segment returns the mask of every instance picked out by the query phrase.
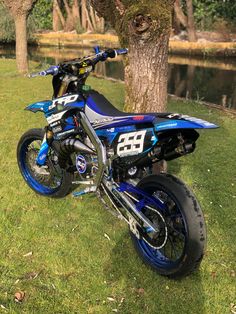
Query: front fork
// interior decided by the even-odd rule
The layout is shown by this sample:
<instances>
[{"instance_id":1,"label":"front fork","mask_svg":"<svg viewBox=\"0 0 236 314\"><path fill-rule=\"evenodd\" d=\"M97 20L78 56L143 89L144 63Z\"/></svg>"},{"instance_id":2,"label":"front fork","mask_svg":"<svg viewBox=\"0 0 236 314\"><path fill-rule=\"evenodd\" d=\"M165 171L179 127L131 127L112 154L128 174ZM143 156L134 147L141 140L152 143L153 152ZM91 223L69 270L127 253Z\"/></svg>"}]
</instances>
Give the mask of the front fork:
<instances>
[{"instance_id":1,"label":"front fork","mask_svg":"<svg viewBox=\"0 0 236 314\"><path fill-rule=\"evenodd\" d=\"M46 162L47 157L50 146L53 136L53 134L51 130L47 127L45 127L45 132L43 140L37 157L36 160L36 164L40 166L44 166Z\"/></svg>"}]
</instances>

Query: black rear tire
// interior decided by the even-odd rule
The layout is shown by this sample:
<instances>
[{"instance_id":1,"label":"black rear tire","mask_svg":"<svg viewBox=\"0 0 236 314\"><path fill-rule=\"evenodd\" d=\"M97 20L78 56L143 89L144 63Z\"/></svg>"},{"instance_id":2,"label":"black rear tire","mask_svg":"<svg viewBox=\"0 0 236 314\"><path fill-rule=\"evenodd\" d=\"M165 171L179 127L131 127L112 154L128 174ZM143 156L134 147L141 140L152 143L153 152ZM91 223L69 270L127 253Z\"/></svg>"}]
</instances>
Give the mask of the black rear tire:
<instances>
[{"instance_id":1,"label":"black rear tire","mask_svg":"<svg viewBox=\"0 0 236 314\"><path fill-rule=\"evenodd\" d=\"M203 214L199 204L196 198L190 189L180 180L173 175L165 174L151 175L144 178L136 186L154 197L156 192L159 196L163 195L163 202L171 208L163 212L159 211L165 219L167 234L167 243L160 249L155 249L146 243L143 238L139 239L131 232L131 236L136 250L143 260L156 271L160 274L173 278L180 278L190 274L198 268L203 257L206 244L206 232ZM175 250L179 247L180 252L174 251L176 258L170 257L170 249L166 245L172 246L176 245ZM180 245L178 241L184 242Z\"/></svg>"},{"instance_id":2,"label":"black rear tire","mask_svg":"<svg viewBox=\"0 0 236 314\"><path fill-rule=\"evenodd\" d=\"M45 131L42 129L37 128L29 130L22 135L18 143L17 150L17 160L20 171L24 179L31 189L32 189L37 193L44 196L55 198L61 198L66 196L71 191L72 187L72 181L73 175L64 169L61 169L57 164L57 168L61 174L58 175L58 179L53 177L52 173L50 171L55 168L53 166L54 164L51 160L50 167L49 166L46 174L45 170L45 178L47 174L47 176L51 180L44 180L43 175L34 175L34 168L40 170L38 166L34 162L36 155L44 136ZM50 150L51 154L57 155L56 148L53 144ZM30 165L28 160L27 160L29 152L32 154ZM53 186L49 186L50 181L59 181ZM36 142L38 142L38 147L34 148L30 147Z\"/></svg>"}]
</instances>

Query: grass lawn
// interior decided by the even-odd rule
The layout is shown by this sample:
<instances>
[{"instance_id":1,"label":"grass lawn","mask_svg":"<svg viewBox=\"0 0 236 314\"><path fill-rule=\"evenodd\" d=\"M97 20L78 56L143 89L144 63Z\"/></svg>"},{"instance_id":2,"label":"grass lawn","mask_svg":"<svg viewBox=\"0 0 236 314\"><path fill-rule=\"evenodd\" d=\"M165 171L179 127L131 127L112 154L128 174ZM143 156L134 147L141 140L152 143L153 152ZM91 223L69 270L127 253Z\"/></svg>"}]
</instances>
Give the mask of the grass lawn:
<instances>
[{"instance_id":1,"label":"grass lawn","mask_svg":"<svg viewBox=\"0 0 236 314\"><path fill-rule=\"evenodd\" d=\"M106 314L115 312L127 314L140 313L152 313L226 314L236 312L236 214L236 120L220 111L214 110L189 102L171 101L168 105L168 111L184 113L205 119L220 125L220 129L214 130L202 131L195 153L170 163L169 170L187 182L195 192L204 210L208 231L208 245L206 254L199 271L180 281L169 280L156 274L144 265L137 256L132 246L125 223L117 220L103 209L102 205L92 194L79 199L73 199L71 195L63 199L56 200L38 196L25 184L18 170L16 159L16 146L21 134L30 128L45 126L45 121L43 115L30 113L23 110L26 105L35 101L50 98L52 92L49 78L26 79L15 75L15 61L1 60L0 66L0 224L1 243L0 250L0 313L102 313ZM92 78L89 83L105 94L113 103L121 108L124 98L123 85ZM22 303L15 303L14 294L18 291L24 291L26 296Z\"/></svg>"}]
</instances>

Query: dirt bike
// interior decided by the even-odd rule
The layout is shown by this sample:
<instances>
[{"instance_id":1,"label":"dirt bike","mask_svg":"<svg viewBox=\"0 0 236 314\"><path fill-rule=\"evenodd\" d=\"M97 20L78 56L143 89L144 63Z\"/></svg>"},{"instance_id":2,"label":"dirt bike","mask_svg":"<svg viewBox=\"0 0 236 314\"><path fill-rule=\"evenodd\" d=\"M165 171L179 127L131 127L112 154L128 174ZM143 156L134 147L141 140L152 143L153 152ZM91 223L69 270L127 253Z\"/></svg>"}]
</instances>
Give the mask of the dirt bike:
<instances>
[{"instance_id":1,"label":"dirt bike","mask_svg":"<svg viewBox=\"0 0 236 314\"><path fill-rule=\"evenodd\" d=\"M25 110L44 113L47 123L45 129L32 129L23 134L18 144L17 153L18 164L22 175L28 185L39 194L52 197L63 197L71 191L72 182L78 185L86 185L84 189L73 193L75 197L94 192L108 209L111 205L113 213L128 224L135 248L142 259L160 274L173 278L185 276L198 268L203 257L206 240L206 232L203 214L198 202L191 190L179 179L171 174L163 173L158 175L150 174L153 164L163 160L168 161L193 152L199 135L196 129L213 129L217 127L215 124L199 119L175 113L128 113L119 111L102 95L86 85L86 79L98 63L127 53L128 49L109 49L101 52L96 46L94 55L65 62L38 73L33 73L30 77L53 75L53 100L41 101L28 106Z\"/></svg>"}]
</instances>

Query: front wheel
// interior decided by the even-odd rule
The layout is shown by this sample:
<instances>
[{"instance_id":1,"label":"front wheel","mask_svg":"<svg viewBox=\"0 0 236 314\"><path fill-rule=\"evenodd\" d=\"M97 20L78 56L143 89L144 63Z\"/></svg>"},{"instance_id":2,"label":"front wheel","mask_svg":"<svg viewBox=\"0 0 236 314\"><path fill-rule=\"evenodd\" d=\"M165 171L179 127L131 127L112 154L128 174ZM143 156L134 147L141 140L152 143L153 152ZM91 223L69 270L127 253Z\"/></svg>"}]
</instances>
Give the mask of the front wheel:
<instances>
[{"instance_id":1,"label":"front wheel","mask_svg":"<svg viewBox=\"0 0 236 314\"><path fill-rule=\"evenodd\" d=\"M56 198L60 198L66 196L70 192L72 184L72 174L67 172L59 166L57 162L58 160L56 149L52 146L49 151L47 156L47 160L45 165L40 167L36 163L36 158L39 152L44 135L44 129L31 129L22 135L19 141L17 149L17 159L19 168L24 179L29 186L37 193L42 195Z\"/></svg>"},{"instance_id":2,"label":"front wheel","mask_svg":"<svg viewBox=\"0 0 236 314\"><path fill-rule=\"evenodd\" d=\"M140 232L140 239L131 233L132 240L138 253L144 261L160 274L173 278L179 278L188 275L198 268L203 257L206 243L206 232L204 219L202 211L194 195L184 183L174 176L167 174L161 174L159 175L151 175L144 178L138 183L137 187L147 193L150 198L147 205L142 208L143 212L156 227L156 231L148 230ZM162 208L158 208L158 203L163 204ZM159 202L154 202L156 197Z\"/></svg>"}]
</instances>

